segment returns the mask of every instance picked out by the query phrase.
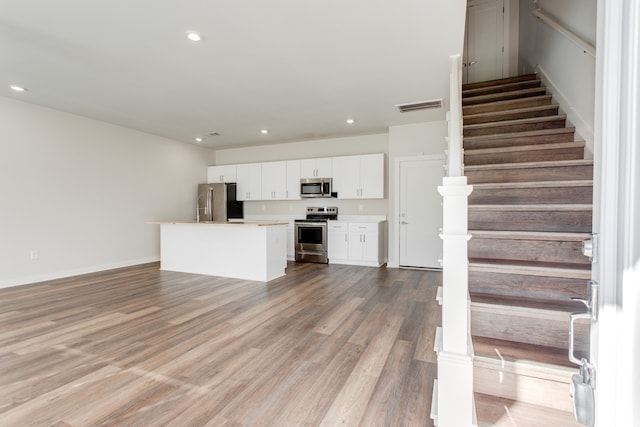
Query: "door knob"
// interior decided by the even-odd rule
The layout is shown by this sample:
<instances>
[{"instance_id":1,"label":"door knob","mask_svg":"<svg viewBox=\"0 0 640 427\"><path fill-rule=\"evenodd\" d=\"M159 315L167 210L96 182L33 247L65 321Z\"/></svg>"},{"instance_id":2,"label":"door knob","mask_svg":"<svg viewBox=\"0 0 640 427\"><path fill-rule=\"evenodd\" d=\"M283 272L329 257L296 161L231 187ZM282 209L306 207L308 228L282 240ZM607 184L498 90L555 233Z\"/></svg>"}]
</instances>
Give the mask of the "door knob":
<instances>
[{"instance_id":1,"label":"door knob","mask_svg":"<svg viewBox=\"0 0 640 427\"><path fill-rule=\"evenodd\" d=\"M401 221L401 224L405 225L409 223L405 221Z\"/></svg>"},{"instance_id":2,"label":"door knob","mask_svg":"<svg viewBox=\"0 0 640 427\"><path fill-rule=\"evenodd\" d=\"M477 61L473 61L468 64L469 66L470 67L477 63Z\"/></svg>"}]
</instances>

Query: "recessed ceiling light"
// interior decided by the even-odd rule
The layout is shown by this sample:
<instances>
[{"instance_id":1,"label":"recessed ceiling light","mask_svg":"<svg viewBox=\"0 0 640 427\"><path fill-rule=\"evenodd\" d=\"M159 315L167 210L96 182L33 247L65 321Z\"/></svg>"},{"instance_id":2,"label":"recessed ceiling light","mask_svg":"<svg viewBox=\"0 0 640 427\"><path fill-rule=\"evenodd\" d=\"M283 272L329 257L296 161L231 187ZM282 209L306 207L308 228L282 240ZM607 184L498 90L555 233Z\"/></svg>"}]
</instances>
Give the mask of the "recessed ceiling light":
<instances>
[{"instance_id":1,"label":"recessed ceiling light","mask_svg":"<svg viewBox=\"0 0 640 427\"><path fill-rule=\"evenodd\" d=\"M201 142L204 140L200 137L196 137L195 140L197 142Z\"/></svg>"},{"instance_id":2,"label":"recessed ceiling light","mask_svg":"<svg viewBox=\"0 0 640 427\"><path fill-rule=\"evenodd\" d=\"M264 129L263 128L260 132L263 134L268 134L268 130Z\"/></svg>"},{"instance_id":3,"label":"recessed ceiling light","mask_svg":"<svg viewBox=\"0 0 640 427\"><path fill-rule=\"evenodd\" d=\"M26 88L20 86L14 85L10 85L9 87L13 90L17 92L25 92L26 90Z\"/></svg>"},{"instance_id":4,"label":"recessed ceiling light","mask_svg":"<svg viewBox=\"0 0 640 427\"><path fill-rule=\"evenodd\" d=\"M348 119L347 118L346 123L351 124L352 124L356 121L353 119Z\"/></svg>"},{"instance_id":5,"label":"recessed ceiling light","mask_svg":"<svg viewBox=\"0 0 640 427\"><path fill-rule=\"evenodd\" d=\"M201 41L203 37L198 33L193 31L187 31L186 34L187 38L192 41L196 42Z\"/></svg>"}]
</instances>

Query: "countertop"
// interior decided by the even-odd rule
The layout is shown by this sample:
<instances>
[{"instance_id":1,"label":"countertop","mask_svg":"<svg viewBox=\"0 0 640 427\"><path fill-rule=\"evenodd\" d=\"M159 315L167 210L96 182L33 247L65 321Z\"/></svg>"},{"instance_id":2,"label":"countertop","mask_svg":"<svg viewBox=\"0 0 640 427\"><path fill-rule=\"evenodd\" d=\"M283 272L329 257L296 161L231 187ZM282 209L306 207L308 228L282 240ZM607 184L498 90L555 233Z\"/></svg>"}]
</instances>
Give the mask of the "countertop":
<instances>
[{"instance_id":1,"label":"countertop","mask_svg":"<svg viewBox=\"0 0 640 427\"><path fill-rule=\"evenodd\" d=\"M184 225L211 226L249 226L253 227L258 226L272 226L287 225L287 222L282 222L272 221L268 222L264 221L236 221L232 222L214 221L202 221L198 222L194 221L152 221L147 224L153 224L166 225L170 224L177 225L177 224Z\"/></svg>"}]
</instances>

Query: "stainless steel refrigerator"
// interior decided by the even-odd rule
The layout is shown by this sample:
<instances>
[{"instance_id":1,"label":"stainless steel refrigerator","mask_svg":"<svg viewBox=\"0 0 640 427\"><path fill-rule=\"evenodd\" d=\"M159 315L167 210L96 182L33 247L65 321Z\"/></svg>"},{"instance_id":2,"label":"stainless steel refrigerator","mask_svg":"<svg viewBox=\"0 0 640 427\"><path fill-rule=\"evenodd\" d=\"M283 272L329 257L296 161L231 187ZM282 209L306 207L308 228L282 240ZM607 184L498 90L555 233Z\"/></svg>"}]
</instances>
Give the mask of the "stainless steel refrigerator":
<instances>
[{"instance_id":1,"label":"stainless steel refrigerator","mask_svg":"<svg viewBox=\"0 0 640 427\"><path fill-rule=\"evenodd\" d=\"M243 202L236 199L236 183L212 183L210 184L199 184L198 187L196 220L201 221L227 221L231 219L243 219Z\"/></svg>"}]
</instances>

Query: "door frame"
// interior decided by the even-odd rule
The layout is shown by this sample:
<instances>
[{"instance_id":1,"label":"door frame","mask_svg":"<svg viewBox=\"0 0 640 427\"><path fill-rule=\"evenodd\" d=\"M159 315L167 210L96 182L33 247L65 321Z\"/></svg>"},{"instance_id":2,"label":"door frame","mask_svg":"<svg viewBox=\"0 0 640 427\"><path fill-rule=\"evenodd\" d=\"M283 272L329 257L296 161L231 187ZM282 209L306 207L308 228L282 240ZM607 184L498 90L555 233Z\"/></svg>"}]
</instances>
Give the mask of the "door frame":
<instances>
[{"instance_id":1,"label":"door frame","mask_svg":"<svg viewBox=\"0 0 640 427\"><path fill-rule=\"evenodd\" d=\"M640 354L640 290L637 285L640 280L640 226L636 223L640 213L638 177L640 177L640 151L637 146L640 124L637 119L640 103L637 96L640 91L640 7L635 0L598 1L594 141L594 232L599 233L598 262L593 264L593 279L599 282L599 318L591 327L591 354L597 370L596 389L596 426L621 425L638 425L640 418L637 402L640 397L640 369L637 365L637 359Z\"/></svg>"},{"instance_id":2,"label":"door frame","mask_svg":"<svg viewBox=\"0 0 640 427\"><path fill-rule=\"evenodd\" d=\"M391 226L394 232L393 235L394 236L391 248L392 250L392 256L388 257L394 260L393 265L389 265L389 267L400 268L410 268L408 267L400 267L400 261L399 257L400 249L400 211L400 195L401 188L400 184L401 178L401 163L404 162L426 160L443 160L443 165L446 160L445 155L441 154L435 154L433 155L423 155L403 157L399 157L395 159L394 166L394 220Z\"/></svg>"}]
</instances>

